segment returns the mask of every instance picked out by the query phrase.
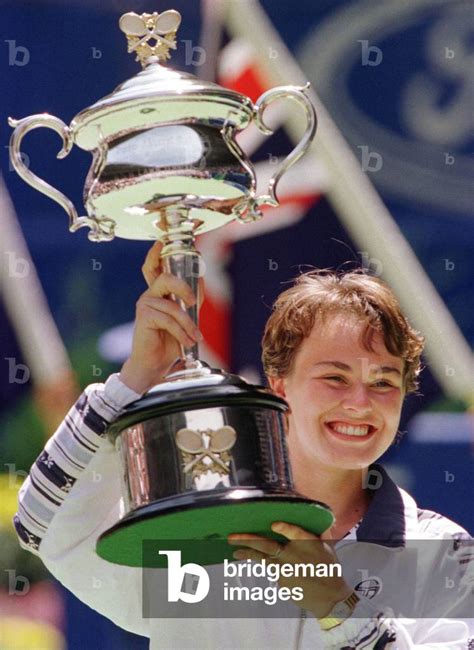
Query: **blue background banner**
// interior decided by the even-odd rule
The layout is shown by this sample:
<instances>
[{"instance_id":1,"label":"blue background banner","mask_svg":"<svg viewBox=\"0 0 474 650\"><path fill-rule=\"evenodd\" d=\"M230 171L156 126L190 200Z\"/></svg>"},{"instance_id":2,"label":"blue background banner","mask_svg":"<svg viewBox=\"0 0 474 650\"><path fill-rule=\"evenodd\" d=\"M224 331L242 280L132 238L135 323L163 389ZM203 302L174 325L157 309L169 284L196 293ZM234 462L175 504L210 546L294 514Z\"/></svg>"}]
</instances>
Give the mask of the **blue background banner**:
<instances>
[{"instance_id":1,"label":"blue background banner","mask_svg":"<svg viewBox=\"0 0 474 650\"><path fill-rule=\"evenodd\" d=\"M474 312L471 299L474 274L469 247L474 235L472 179L472 9L467 2L397 2L306 0L265 0L261 3L358 157L375 153L383 164L369 175L468 342L474 337ZM59 206L24 183L11 168L8 143L11 131L6 119L47 112L69 123L79 111L90 105L138 72L138 65L127 52L125 40L116 23L124 11L143 12L175 8L184 15L171 65L199 76L199 65L186 65L187 45L199 45L201 22L200 2L177 0L172 3L113 0L101 2L1 2L0 68L2 96L0 105L1 171L52 313L82 385L105 379L108 373L120 368L102 358L96 346L102 332L133 319L136 299L146 289L140 269L150 244L116 239L108 244L89 243L85 229L70 235L66 216ZM290 279L308 267L348 268L363 263L359 252L325 196L296 225L235 242L229 252L226 270L232 289L231 370L263 379L260 361L260 338L273 301ZM383 458L394 479L414 496L420 506L439 511L472 531L472 425L464 404L446 396L426 361L419 395L407 398L400 429L407 433L402 443ZM10 322L0 305L0 451L3 465L13 464L19 471L27 471L44 444L45 434L31 408L31 385L12 382L6 359L23 360ZM54 133L44 129L29 133L23 148L32 171L66 193L83 215L83 184L92 159L76 146L65 160L55 159L61 143ZM65 627L68 648L146 648L148 642L120 630L63 591L67 613ZM281 133L257 153L261 161L289 150L289 141Z\"/></svg>"}]
</instances>

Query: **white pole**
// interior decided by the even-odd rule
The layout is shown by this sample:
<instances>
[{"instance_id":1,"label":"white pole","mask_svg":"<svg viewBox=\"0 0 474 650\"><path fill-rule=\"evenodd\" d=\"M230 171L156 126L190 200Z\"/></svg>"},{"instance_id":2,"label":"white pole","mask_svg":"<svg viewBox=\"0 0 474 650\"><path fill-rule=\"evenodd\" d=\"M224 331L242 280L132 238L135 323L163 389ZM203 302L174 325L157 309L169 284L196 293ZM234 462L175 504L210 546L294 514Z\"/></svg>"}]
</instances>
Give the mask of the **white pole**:
<instances>
[{"instance_id":1,"label":"white pole","mask_svg":"<svg viewBox=\"0 0 474 650\"><path fill-rule=\"evenodd\" d=\"M11 321L26 363L30 371L34 383L38 385L51 383L56 379L72 372L68 355L51 314L34 265L17 221L16 215L3 179L0 174L0 251L2 262L0 269L0 291L4 301L6 311Z\"/></svg>"},{"instance_id":2,"label":"white pole","mask_svg":"<svg viewBox=\"0 0 474 650\"><path fill-rule=\"evenodd\" d=\"M221 41L225 8L225 4L220 0L201 0L201 10L202 24L200 44L204 52L204 60L199 69L199 77L208 81L215 81L216 75L216 67Z\"/></svg>"},{"instance_id":3,"label":"white pole","mask_svg":"<svg viewBox=\"0 0 474 650\"><path fill-rule=\"evenodd\" d=\"M426 355L432 371L448 395L469 402L472 386L472 353L462 333L406 240L343 137L316 94L315 89L310 89L310 96L318 116L318 131L312 148L327 168L330 178L327 196L348 232L361 251L383 262L383 276L394 290L411 321L426 337ZM247 39L254 48L260 65L271 85L303 85L308 81L257 0L225 0L227 25L233 36ZM296 112L289 114L287 125L289 133L295 143L301 136L300 115ZM268 55L272 47L272 57Z\"/></svg>"}]
</instances>

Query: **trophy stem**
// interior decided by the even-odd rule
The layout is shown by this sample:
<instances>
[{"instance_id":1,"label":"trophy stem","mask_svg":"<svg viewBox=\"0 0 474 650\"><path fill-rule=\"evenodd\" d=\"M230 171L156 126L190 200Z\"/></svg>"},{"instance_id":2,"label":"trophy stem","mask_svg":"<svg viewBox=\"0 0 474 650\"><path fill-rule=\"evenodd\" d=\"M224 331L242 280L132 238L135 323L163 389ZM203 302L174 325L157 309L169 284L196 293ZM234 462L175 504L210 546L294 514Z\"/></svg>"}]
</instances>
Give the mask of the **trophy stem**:
<instances>
[{"instance_id":1,"label":"trophy stem","mask_svg":"<svg viewBox=\"0 0 474 650\"><path fill-rule=\"evenodd\" d=\"M163 211L167 226L167 233L161 237L164 244L161 254L162 267L165 272L170 273L188 283L196 297L196 303L189 307L184 301L175 295L170 296L189 314L197 328L199 324L199 278L201 274L202 265L200 252L195 248L195 237L193 231L196 225L189 217L189 209L177 206L172 206ZM199 347L197 342L190 347L180 345L181 357L175 364L168 375L176 375L176 378L183 373L187 374L203 369L203 365L199 360Z\"/></svg>"}]
</instances>

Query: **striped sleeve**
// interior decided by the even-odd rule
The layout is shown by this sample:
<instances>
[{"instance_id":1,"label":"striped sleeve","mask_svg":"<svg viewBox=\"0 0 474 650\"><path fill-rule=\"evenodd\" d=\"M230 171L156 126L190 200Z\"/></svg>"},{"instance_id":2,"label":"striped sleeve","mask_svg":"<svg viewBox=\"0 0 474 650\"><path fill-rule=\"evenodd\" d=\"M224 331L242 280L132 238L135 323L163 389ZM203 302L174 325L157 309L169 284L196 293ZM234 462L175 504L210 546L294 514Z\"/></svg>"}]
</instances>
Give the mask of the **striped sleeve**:
<instances>
[{"instance_id":1,"label":"striped sleeve","mask_svg":"<svg viewBox=\"0 0 474 650\"><path fill-rule=\"evenodd\" d=\"M108 425L122 413L126 405L141 397L121 382L116 373L110 377L105 384L95 384L88 386L70 410L54 435L48 440L44 449L33 465L19 492L19 506L13 521L21 546L37 555L43 538L53 518L75 484L101 446L111 444L105 435Z\"/></svg>"}]
</instances>

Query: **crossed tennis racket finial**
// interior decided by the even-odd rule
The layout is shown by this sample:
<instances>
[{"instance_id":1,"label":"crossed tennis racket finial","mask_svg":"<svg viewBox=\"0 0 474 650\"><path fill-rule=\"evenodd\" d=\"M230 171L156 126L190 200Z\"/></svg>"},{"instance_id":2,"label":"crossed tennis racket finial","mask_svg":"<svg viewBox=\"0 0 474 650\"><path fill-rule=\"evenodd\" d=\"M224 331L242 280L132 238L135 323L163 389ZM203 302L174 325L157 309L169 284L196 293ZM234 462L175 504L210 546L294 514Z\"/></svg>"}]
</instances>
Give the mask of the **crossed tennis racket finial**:
<instances>
[{"instance_id":1,"label":"crossed tennis racket finial","mask_svg":"<svg viewBox=\"0 0 474 650\"><path fill-rule=\"evenodd\" d=\"M152 56L165 60L170 58L169 49L176 49L176 33L182 20L179 12L174 10L168 10L161 13L155 12L151 14L144 13L140 15L130 12L122 15L119 21L119 27L126 34L128 43L128 52L136 52L138 59L144 67ZM155 45L150 44L151 39L155 39Z\"/></svg>"},{"instance_id":2,"label":"crossed tennis racket finial","mask_svg":"<svg viewBox=\"0 0 474 650\"><path fill-rule=\"evenodd\" d=\"M228 464L232 456L228 453L235 443L237 438L237 434L234 428L226 425L216 430L209 429L203 430L194 430L187 428L180 429L175 435L177 447L182 451L185 463L184 472L187 473L191 471L195 474L199 474L208 471L215 471L220 474L229 473L229 469ZM207 457L214 462L208 465L202 462ZM207 445L204 435L209 439Z\"/></svg>"}]
</instances>

